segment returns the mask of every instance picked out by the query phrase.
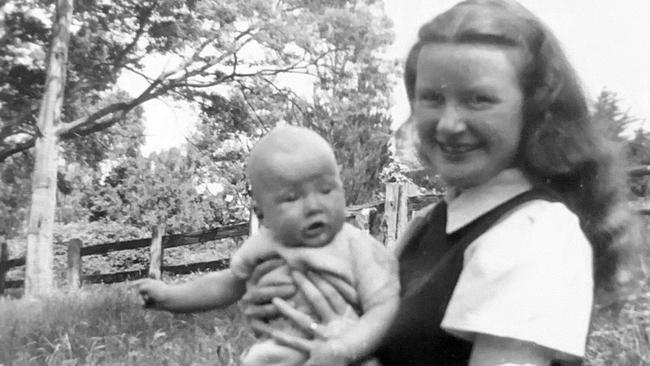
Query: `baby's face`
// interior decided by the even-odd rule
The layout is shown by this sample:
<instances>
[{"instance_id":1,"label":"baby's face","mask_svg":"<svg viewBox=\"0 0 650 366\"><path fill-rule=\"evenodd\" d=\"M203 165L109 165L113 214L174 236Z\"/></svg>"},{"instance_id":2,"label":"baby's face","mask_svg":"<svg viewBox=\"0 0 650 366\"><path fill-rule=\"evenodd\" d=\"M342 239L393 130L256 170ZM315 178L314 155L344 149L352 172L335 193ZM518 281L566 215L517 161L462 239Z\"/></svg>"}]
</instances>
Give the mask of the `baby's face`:
<instances>
[{"instance_id":1,"label":"baby's face","mask_svg":"<svg viewBox=\"0 0 650 366\"><path fill-rule=\"evenodd\" d=\"M328 244L341 228L345 219L345 202L344 193L338 172L334 162L314 156L302 156L298 157L282 154L268 158L269 163L259 175L260 186L256 195L258 204L263 214L263 224L272 231L276 238L285 245L317 247Z\"/></svg>"}]
</instances>

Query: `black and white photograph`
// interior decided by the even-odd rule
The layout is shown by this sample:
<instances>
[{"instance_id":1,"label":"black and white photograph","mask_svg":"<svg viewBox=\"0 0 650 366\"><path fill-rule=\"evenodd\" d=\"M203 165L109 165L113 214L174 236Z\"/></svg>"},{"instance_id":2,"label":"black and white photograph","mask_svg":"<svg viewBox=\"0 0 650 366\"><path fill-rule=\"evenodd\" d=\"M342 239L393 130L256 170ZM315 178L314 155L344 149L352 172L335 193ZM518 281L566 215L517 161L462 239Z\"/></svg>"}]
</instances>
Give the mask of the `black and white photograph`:
<instances>
[{"instance_id":1,"label":"black and white photograph","mask_svg":"<svg viewBox=\"0 0 650 366\"><path fill-rule=\"evenodd\" d=\"M0 366L650 366L650 2L641 0L5 0L0 1Z\"/></svg>"}]
</instances>

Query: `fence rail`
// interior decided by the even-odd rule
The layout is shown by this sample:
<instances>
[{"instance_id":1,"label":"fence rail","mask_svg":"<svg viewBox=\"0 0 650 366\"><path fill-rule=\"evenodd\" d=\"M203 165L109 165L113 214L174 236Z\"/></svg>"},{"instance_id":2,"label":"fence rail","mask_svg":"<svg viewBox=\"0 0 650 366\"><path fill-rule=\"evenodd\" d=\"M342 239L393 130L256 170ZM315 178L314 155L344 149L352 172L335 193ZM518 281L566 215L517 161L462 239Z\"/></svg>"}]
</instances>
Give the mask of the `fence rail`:
<instances>
[{"instance_id":1,"label":"fence rail","mask_svg":"<svg viewBox=\"0 0 650 366\"><path fill-rule=\"evenodd\" d=\"M627 173L629 177L640 177L648 175L650 175L650 165L644 165L640 166L636 166L632 167L627 170Z\"/></svg>"},{"instance_id":2,"label":"fence rail","mask_svg":"<svg viewBox=\"0 0 650 366\"><path fill-rule=\"evenodd\" d=\"M151 273L153 265L148 269L136 270L113 273L82 275L82 264L81 257L92 255L100 255L120 251L151 247L152 238L139 239L113 242L83 247L82 241L78 239L73 239L67 242L68 252L67 281L69 286L77 287L84 283L111 283L146 277ZM249 222L242 222L231 225L219 227L208 230L181 234L165 235L161 237L161 246L158 251L162 253L162 249L198 244L233 237L240 237L249 234ZM6 272L13 268L25 265L26 257L7 259L8 255L4 242L0 254L0 294L5 289L23 287L23 280L5 280ZM216 270L225 268L228 264L228 259L171 266L154 265L162 271L174 274L185 274L201 270Z\"/></svg>"}]
</instances>

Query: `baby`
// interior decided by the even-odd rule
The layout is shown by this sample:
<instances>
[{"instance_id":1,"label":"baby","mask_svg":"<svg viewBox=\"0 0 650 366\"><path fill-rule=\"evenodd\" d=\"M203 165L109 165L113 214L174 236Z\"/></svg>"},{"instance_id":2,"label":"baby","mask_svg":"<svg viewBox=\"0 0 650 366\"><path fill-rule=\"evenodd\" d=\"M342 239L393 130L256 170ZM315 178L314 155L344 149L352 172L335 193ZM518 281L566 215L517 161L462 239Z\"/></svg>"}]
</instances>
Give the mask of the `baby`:
<instances>
[{"instance_id":1,"label":"baby","mask_svg":"<svg viewBox=\"0 0 650 366\"><path fill-rule=\"evenodd\" d=\"M399 286L397 261L389 251L368 234L345 223L345 203L343 189L334 154L329 144L317 134L305 128L289 126L276 127L255 145L249 159L247 169L254 200L254 209L262 224L259 232L246 240L233 256L228 270L213 273L186 283L172 286L153 280L143 280L137 284L139 292L148 306L169 311L182 312L212 309L232 304L244 295L247 280L257 265L267 259L281 257L286 264L265 275L261 280L276 283L291 282L290 271L312 271L321 275L353 304L360 315L360 322L337 339L327 341L346 346L342 354L330 346L332 363L349 363L362 359L372 353L391 322L399 304ZM253 345L243 358L243 365L301 365L307 361L309 355L279 344L269 338ZM286 319L271 320L270 327L292 332L301 332ZM309 308L299 292L291 300L297 307L309 312Z\"/></svg>"}]
</instances>

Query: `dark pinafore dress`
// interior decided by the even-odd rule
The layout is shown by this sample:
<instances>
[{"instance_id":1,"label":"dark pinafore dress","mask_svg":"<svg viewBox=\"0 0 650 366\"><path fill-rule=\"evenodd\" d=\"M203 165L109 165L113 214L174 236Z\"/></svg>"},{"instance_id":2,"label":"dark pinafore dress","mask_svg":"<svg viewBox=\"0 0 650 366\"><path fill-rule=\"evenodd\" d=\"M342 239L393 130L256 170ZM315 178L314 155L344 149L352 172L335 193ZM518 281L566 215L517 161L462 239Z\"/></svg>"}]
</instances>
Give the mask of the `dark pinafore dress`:
<instances>
[{"instance_id":1,"label":"dark pinafore dress","mask_svg":"<svg viewBox=\"0 0 650 366\"><path fill-rule=\"evenodd\" d=\"M472 347L471 342L452 336L441 329L440 325L463 266L463 254L468 245L494 225L504 215L524 203L536 199L551 201L557 201L551 193L540 190L531 190L518 195L484 214L451 235L446 235L447 206L445 202L441 202L428 214L422 227L411 238L399 257L400 273L400 280L402 288L400 308L396 318L376 355L384 366L453 366L468 365ZM551 365L560 365L554 361Z\"/></svg>"}]
</instances>

